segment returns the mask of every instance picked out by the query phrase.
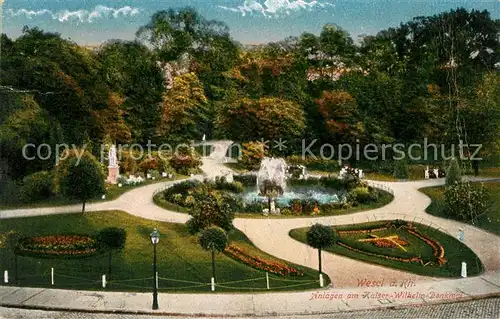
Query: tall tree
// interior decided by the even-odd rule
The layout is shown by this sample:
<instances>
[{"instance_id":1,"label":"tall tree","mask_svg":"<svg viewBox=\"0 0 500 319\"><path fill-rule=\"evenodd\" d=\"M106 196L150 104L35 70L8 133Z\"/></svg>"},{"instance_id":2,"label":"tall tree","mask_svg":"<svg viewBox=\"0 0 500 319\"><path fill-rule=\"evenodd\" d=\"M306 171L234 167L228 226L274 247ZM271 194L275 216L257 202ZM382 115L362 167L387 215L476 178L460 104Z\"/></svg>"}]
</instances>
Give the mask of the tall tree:
<instances>
[{"instance_id":1,"label":"tall tree","mask_svg":"<svg viewBox=\"0 0 500 319\"><path fill-rule=\"evenodd\" d=\"M212 277L215 283L216 279L215 258L215 253L224 251L228 243L228 238L226 232L222 229L218 227L212 227L205 228L200 234L198 240L200 245L203 249L211 252L212 268Z\"/></svg>"},{"instance_id":2,"label":"tall tree","mask_svg":"<svg viewBox=\"0 0 500 319\"><path fill-rule=\"evenodd\" d=\"M173 88L164 95L162 106L162 118L157 132L166 140L176 142L184 142L201 139L207 128L207 124L210 120L210 112L202 83L194 73L186 73L174 79Z\"/></svg>"},{"instance_id":3,"label":"tall tree","mask_svg":"<svg viewBox=\"0 0 500 319\"><path fill-rule=\"evenodd\" d=\"M104 78L113 91L117 92L123 99L123 103L119 107L123 115L126 125L130 127L133 139L140 142L145 142L155 135L155 129L158 125L160 120L160 107L163 94L165 90L162 73L160 69L157 65L155 55L144 45L135 41L126 41L114 40L108 42L101 47L98 52L98 58L101 63L101 71Z\"/></svg>"},{"instance_id":4,"label":"tall tree","mask_svg":"<svg viewBox=\"0 0 500 319\"><path fill-rule=\"evenodd\" d=\"M278 98L263 98L256 100L244 98L222 106L218 111L217 124L225 133L229 137L235 140L240 140L243 138L246 140L280 140L278 139L288 140L300 137L304 130L305 126L304 112L301 106L292 101L283 100Z\"/></svg>"},{"instance_id":5,"label":"tall tree","mask_svg":"<svg viewBox=\"0 0 500 319\"><path fill-rule=\"evenodd\" d=\"M61 194L66 198L78 200L82 203L82 213L84 213L86 204L89 200L94 199L101 195L105 194L105 190L104 181L105 177L101 165L93 155L84 150L72 150L57 166L56 173L57 187Z\"/></svg>"}]
</instances>

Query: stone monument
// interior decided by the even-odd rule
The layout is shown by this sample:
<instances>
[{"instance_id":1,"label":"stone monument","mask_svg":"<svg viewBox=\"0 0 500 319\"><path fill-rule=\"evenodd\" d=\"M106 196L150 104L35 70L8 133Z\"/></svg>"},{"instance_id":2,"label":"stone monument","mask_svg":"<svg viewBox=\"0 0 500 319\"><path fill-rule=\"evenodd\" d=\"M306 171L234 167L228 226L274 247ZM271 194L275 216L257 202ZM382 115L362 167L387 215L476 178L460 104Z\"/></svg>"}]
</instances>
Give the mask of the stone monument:
<instances>
[{"instance_id":1,"label":"stone monument","mask_svg":"<svg viewBox=\"0 0 500 319\"><path fill-rule=\"evenodd\" d=\"M117 184L117 179L119 175L119 168L117 159L116 146L112 145L110 148L108 155L108 163L109 161L108 170L108 176L106 181L109 183L113 184Z\"/></svg>"}]
</instances>

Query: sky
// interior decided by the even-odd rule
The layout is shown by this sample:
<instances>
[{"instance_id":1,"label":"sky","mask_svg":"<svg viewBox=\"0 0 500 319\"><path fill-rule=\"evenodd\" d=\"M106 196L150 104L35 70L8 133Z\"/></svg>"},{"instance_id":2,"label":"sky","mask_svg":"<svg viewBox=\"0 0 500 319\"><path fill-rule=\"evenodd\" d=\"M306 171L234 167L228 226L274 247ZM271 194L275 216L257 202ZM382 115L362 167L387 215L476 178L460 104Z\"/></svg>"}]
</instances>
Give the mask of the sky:
<instances>
[{"instance_id":1,"label":"sky","mask_svg":"<svg viewBox=\"0 0 500 319\"><path fill-rule=\"evenodd\" d=\"M205 18L223 21L229 26L233 39L246 44L255 44L281 40L289 36L297 36L304 32L319 33L325 23L334 23L347 30L355 41L359 35L374 34L389 27L394 27L417 16L426 16L461 7L468 9L488 10L494 19L500 19L500 0L4 0L2 7L2 32L13 38L20 36L23 25L36 26L46 31L57 32L63 36L84 45L97 45L109 39L134 39L136 30L148 22L153 13L160 10L190 6L199 11Z\"/></svg>"}]
</instances>

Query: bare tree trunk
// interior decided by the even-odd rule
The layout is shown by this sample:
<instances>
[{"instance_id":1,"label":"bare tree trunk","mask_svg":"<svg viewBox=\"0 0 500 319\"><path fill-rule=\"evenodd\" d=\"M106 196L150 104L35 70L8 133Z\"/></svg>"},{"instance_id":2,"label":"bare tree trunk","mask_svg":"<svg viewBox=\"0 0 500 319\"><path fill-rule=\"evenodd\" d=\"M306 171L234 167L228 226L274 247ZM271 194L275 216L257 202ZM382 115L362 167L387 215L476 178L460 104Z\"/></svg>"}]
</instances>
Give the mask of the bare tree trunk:
<instances>
[{"instance_id":1,"label":"bare tree trunk","mask_svg":"<svg viewBox=\"0 0 500 319\"><path fill-rule=\"evenodd\" d=\"M85 211L85 208L86 202L84 199L82 207L82 213L86 212Z\"/></svg>"},{"instance_id":2,"label":"bare tree trunk","mask_svg":"<svg viewBox=\"0 0 500 319\"><path fill-rule=\"evenodd\" d=\"M112 275L111 274L111 270L112 258L112 252L113 251L109 250L109 258L108 262L109 260L108 269L108 276Z\"/></svg>"},{"instance_id":3,"label":"bare tree trunk","mask_svg":"<svg viewBox=\"0 0 500 319\"><path fill-rule=\"evenodd\" d=\"M215 251L212 250L211 254L212 256L212 276L214 279L214 281L216 281L216 277L215 262Z\"/></svg>"},{"instance_id":4,"label":"bare tree trunk","mask_svg":"<svg viewBox=\"0 0 500 319\"><path fill-rule=\"evenodd\" d=\"M318 249L319 266L319 274L322 274L322 267L321 252L321 248Z\"/></svg>"}]
</instances>

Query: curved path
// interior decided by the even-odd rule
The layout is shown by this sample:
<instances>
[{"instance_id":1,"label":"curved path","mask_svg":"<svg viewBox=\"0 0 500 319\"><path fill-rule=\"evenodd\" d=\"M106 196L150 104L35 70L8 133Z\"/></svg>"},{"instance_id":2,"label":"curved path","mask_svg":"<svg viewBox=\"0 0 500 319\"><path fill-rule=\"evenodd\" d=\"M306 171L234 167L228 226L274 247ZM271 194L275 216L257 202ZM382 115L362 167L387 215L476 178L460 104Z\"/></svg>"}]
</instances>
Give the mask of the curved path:
<instances>
[{"instance_id":1,"label":"curved path","mask_svg":"<svg viewBox=\"0 0 500 319\"><path fill-rule=\"evenodd\" d=\"M255 245L264 251L275 256L307 267L316 268L318 262L317 251L291 238L288 234L291 229L309 226L317 222L330 225L339 225L378 220L399 219L424 223L456 236L461 227L465 232L465 243L481 258L487 273L500 270L500 237L470 225L447 219L435 217L424 212L431 200L417 189L424 187L442 185L444 179L410 182L376 182L393 190L395 199L386 206L373 210L346 215L325 217L285 219L247 218L235 218L234 225L244 232ZM324 253L323 264L324 271L331 279L334 287L355 287L361 279L390 281L395 280L411 279L417 282L438 282L446 279L419 276L406 272L366 263L330 253ZM178 223L184 223L189 219L189 215L165 210L155 205L152 200L154 193L179 181L172 181L144 186L128 191L116 200L87 205L87 211L122 210L134 215L148 219ZM203 158L203 170L205 174L191 177L197 179L201 179L218 175L227 168L221 163L225 161L225 154L230 141L214 142L215 151L207 158ZM0 219L18 217L80 212L81 207L77 205L52 208L21 209L0 211Z\"/></svg>"}]
</instances>

